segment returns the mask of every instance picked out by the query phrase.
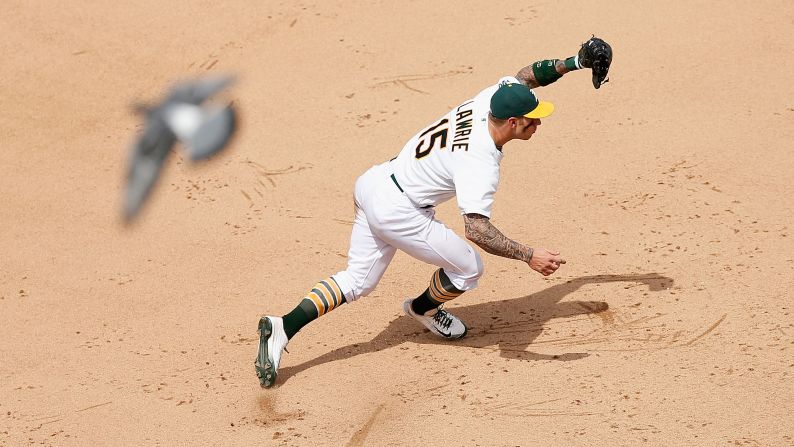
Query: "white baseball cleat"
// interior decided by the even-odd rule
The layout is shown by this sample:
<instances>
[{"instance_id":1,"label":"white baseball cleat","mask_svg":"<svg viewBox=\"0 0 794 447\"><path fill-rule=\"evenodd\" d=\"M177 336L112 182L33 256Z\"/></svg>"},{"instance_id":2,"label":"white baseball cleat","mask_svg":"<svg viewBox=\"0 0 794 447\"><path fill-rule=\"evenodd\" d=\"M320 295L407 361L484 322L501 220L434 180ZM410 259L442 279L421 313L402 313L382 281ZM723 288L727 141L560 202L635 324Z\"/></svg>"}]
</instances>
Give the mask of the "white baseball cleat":
<instances>
[{"instance_id":1,"label":"white baseball cleat","mask_svg":"<svg viewBox=\"0 0 794 447\"><path fill-rule=\"evenodd\" d=\"M457 317L444 309L442 305L435 309L430 310L424 315L420 315L414 312L411 304L414 299L406 299L403 304L403 309L406 314L412 317L421 323L433 333L441 337L448 339L458 339L464 337L467 333L467 328L463 322Z\"/></svg>"},{"instance_id":2,"label":"white baseball cleat","mask_svg":"<svg viewBox=\"0 0 794 447\"><path fill-rule=\"evenodd\" d=\"M264 388L272 387L275 383L276 378L281 356L289 341L283 327L283 321L281 317L264 316L259 321L258 328L260 335L260 340L257 357L255 361L255 369L261 385Z\"/></svg>"}]
</instances>

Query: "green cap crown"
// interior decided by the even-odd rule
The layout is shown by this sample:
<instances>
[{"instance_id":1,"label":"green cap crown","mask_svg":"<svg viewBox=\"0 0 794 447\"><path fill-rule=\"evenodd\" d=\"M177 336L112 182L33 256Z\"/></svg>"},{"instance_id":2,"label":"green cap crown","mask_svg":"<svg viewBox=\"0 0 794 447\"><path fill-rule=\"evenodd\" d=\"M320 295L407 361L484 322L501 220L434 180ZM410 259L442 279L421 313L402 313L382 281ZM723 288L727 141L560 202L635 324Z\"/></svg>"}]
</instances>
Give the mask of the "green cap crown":
<instances>
[{"instance_id":1,"label":"green cap crown","mask_svg":"<svg viewBox=\"0 0 794 447\"><path fill-rule=\"evenodd\" d=\"M525 116L532 118L542 118L550 115L553 110L551 103L543 102L539 101L532 90L524 84L508 83L501 85L493 95L490 102L490 107L492 115L497 118L502 119Z\"/></svg>"}]
</instances>

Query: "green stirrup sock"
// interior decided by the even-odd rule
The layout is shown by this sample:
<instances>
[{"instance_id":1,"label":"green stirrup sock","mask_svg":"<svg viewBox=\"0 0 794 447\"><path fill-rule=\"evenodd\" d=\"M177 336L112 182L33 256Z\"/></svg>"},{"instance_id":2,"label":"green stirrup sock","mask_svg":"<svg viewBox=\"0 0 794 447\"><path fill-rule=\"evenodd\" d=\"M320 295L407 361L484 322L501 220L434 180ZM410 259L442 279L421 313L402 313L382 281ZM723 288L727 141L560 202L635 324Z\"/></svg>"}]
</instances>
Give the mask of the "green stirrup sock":
<instances>
[{"instance_id":1,"label":"green stirrup sock","mask_svg":"<svg viewBox=\"0 0 794 447\"><path fill-rule=\"evenodd\" d=\"M313 312L309 314L303 305L305 300L305 299L289 313L283 316L283 321L284 329L288 339L290 339L300 330L309 323L319 317L313 305L311 307Z\"/></svg>"},{"instance_id":2,"label":"green stirrup sock","mask_svg":"<svg viewBox=\"0 0 794 447\"><path fill-rule=\"evenodd\" d=\"M438 269L433 275L430 282L430 286L418 297L412 301L411 306L413 311L419 315L423 315L427 312L461 295L464 291L457 289L442 269Z\"/></svg>"},{"instance_id":3,"label":"green stirrup sock","mask_svg":"<svg viewBox=\"0 0 794 447\"><path fill-rule=\"evenodd\" d=\"M331 277L319 281L291 312L283 316L284 330L289 340L307 324L346 302L345 297L335 280Z\"/></svg>"}]
</instances>

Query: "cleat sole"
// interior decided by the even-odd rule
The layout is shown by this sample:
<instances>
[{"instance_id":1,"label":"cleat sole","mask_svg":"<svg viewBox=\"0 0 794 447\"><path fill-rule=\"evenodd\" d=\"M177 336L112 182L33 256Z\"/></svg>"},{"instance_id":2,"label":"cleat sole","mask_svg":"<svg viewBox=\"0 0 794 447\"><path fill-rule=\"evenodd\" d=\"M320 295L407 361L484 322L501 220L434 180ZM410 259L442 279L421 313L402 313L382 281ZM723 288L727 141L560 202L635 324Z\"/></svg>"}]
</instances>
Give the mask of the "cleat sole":
<instances>
[{"instance_id":1,"label":"cleat sole","mask_svg":"<svg viewBox=\"0 0 794 447\"><path fill-rule=\"evenodd\" d=\"M264 388L268 388L274 385L277 374L273 369L273 365L269 360L269 355L267 346L267 342L272 332L272 324L269 318L263 317L259 320L258 331L260 335L259 351L255 363L255 370L260 382L260 386Z\"/></svg>"}]
</instances>

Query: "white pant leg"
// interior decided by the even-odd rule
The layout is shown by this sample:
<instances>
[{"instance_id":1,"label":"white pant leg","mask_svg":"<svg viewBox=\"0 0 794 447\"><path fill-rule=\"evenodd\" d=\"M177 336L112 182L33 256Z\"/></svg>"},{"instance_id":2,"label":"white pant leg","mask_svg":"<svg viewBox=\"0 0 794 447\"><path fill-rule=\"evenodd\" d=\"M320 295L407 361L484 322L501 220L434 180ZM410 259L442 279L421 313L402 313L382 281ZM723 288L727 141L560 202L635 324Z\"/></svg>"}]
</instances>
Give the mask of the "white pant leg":
<instances>
[{"instance_id":1,"label":"white pant leg","mask_svg":"<svg viewBox=\"0 0 794 447\"><path fill-rule=\"evenodd\" d=\"M347 269L332 276L349 302L361 297L366 296L374 289L382 277L396 252L395 248L372 234L364 212L356 205L356 214L351 236Z\"/></svg>"},{"instance_id":2,"label":"white pant leg","mask_svg":"<svg viewBox=\"0 0 794 447\"><path fill-rule=\"evenodd\" d=\"M441 267L456 288L463 291L475 288L483 272L483 265L479 253L444 224L436 219L434 209L419 209L397 188L390 178L387 164L374 166L357 180L355 189L356 213L348 256L348 268L336 274L334 278L349 301L368 295L382 278L397 249L401 250L421 261Z\"/></svg>"},{"instance_id":3,"label":"white pant leg","mask_svg":"<svg viewBox=\"0 0 794 447\"><path fill-rule=\"evenodd\" d=\"M484 267L479 253L453 231L440 221L434 218L436 212L432 209L418 209L414 217L406 222L406 226L397 227L389 226L382 228L379 234L383 240L421 261L441 267L452 283L459 290L464 291L476 288L479 279L484 272Z\"/></svg>"},{"instance_id":4,"label":"white pant leg","mask_svg":"<svg viewBox=\"0 0 794 447\"><path fill-rule=\"evenodd\" d=\"M374 234L364 211L364 207L370 207L374 199L373 195L381 181L383 169L382 164L371 168L356 180L354 198L356 203L355 218L350 241L347 269L339 272L333 276L348 301L354 301L361 297L366 296L374 289L382 277L396 252L395 248Z\"/></svg>"}]
</instances>

